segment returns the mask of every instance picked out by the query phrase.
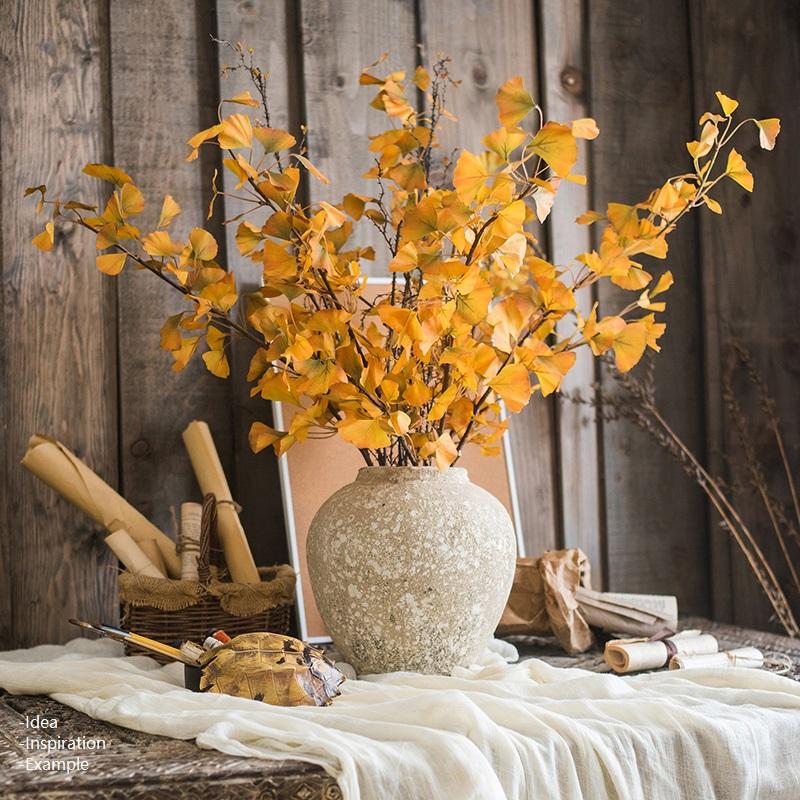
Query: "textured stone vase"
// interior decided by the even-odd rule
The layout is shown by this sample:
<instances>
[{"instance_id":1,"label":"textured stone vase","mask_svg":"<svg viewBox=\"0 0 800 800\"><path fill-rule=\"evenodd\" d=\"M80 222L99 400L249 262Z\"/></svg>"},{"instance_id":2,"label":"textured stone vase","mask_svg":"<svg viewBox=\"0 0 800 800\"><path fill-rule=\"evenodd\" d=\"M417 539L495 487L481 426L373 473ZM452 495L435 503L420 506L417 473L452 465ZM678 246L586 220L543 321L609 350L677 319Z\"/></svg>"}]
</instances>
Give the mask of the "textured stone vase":
<instances>
[{"instance_id":1,"label":"textured stone vase","mask_svg":"<svg viewBox=\"0 0 800 800\"><path fill-rule=\"evenodd\" d=\"M443 473L432 467L362 467L355 481L336 492L324 503L312 521L307 541L307 557L313 592L323 620L343 658L363 674L406 670L427 673L449 673L455 666L471 664L485 646L498 623L511 588L515 568L516 544L512 521L502 504L485 490L470 483L465 468L451 468Z\"/></svg>"}]
</instances>

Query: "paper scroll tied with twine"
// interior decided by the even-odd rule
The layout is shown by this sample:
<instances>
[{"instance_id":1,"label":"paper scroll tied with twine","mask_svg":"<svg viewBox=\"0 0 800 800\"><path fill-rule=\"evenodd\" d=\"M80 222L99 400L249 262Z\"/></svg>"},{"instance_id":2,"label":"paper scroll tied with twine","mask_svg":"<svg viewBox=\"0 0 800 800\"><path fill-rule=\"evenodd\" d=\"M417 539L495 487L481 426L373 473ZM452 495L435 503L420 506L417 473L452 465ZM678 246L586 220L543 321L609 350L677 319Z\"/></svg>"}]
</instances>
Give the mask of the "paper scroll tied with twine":
<instances>
[{"instance_id":1,"label":"paper scroll tied with twine","mask_svg":"<svg viewBox=\"0 0 800 800\"><path fill-rule=\"evenodd\" d=\"M619 639L610 641L606 644L604 656L606 662L615 672L622 673L661 668L667 665L674 656L697 656L717 653L719 648L716 638L709 634L704 634L699 630L687 630L674 635L661 638L653 637L649 639Z\"/></svg>"},{"instance_id":2,"label":"paper scroll tied with twine","mask_svg":"<svg viewBox=\"0 0 800 800\"><path fill-rule=\"evenodd\" d=\"M22 460L22 465L58 492L70 502L107 529L111 530L112 523L118 521L136 543L145 539L155 540L170 577L180 578L180 562L174 542L140 513L98 476L80 459L60 442L36 433L29 441L29 448Z\"/></svg>"},{"instance_id":3,"label":"paper scroll tied with twine","mask_svg":"<svg viewBox=\"0 0 800 800\"><path fill-rule=\"evenodd\" d=\"M259 583L260 578L234 503L222 466L207 423L200 421L192 421L183 433L183 439L202 493L216 496L217 506L218 529L224 552L226 564L233 581L237 583Z\"/></svg>"}]
</instances>

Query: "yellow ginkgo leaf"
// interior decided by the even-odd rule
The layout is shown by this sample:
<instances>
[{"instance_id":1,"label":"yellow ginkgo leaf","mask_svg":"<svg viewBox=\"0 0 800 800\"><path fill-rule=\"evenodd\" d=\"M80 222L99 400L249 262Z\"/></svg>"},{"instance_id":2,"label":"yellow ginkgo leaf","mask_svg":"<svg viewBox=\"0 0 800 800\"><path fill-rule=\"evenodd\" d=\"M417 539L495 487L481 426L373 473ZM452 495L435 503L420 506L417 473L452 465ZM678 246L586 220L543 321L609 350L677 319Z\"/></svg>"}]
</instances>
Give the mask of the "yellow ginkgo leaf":
<instances>
[{"instance_id":1,"label":"yellow ginkgo leaf","mask_svg":"<svg viewBox=\"0 0 800 800\"><path fill-rule=\"evenodd\" d=\"M131 215L135 215L141 213L145 207L144 199L139 189L131 183L126 183L114 194L117 199L117 204L120 215L124 219Z\"/></svg>"},{"instance_id":2,"label":"yellow ginkgo leaf","mask_svg":"<svg viewBox=\"0 0 800 800\"><path fill-rule=\"evenodd\" d=\"M569 126L553 122L548 122L536 133L529 147L546 162L558 176L564 178L568 176L577 159L577 142Z\"/></svg>"},{"instance_id":3,"label":"yellow ginkgo leaf","mask_svg":"<svg viewBox=\"0 0 800 800\"><path fill-rule=\"evenodd\" d=\"M97 163L89 163L83 169L84 174L109 182L113 183L120 187L127 183L132 183L132 178L125 172L119 168Z\"/></svg>"},{"instance_id":4,"label":"yellow ginkgo leaf","mask_svg":"<svg viewBox=\"0 0 800 800\"><path fill-rule=\"evenodd\" d=\"M152 256L159 257L168 257L177 255L181 253L183 246L180 242L174 242L166 231L154 231L143 238L142 245L145 252Z\"/></svg>"},{"instance_id":5,"label":"yellow ginkgo leaf","mask_svg":"<svg viewBox=\"0 0 800 800\"><path fill-rule=\"evenodd\" d=\"M181 210L180 206L171 195L166 195L163 202L157 227L162 228L168 227Z\"/></svg>"},{"instance_id":6,"label":"yellow ginkgo leaf","mask_svg":"<svg viewBox=\"0 0 800 800\"><path fill-rule=\"evenodd\" d=\"M457 161L453 176L453 184L460 199L466 203L472 202L484 187L487 180L492 174L485 159L476 156L468 151L463 150Z\"/></svg>"},{"instance_id":7,"label":"yellow ginkgo leaf","mask_svg":"<svg viewBox=\"0 0 800 800\"><path fill-rule=\"evenodd\" d=\"M200 336L194 336L183 339L180 347L171 351L174 362L172 366L173 371L178 372L182 371L186 366L194 353L200 340Z\"/></svg>"},{"instance_id":8,"label":"yellow ginkgo leaf","mask_svg":"<svg viewBox=\"0 0 800 800\"><path fill-rule=\"evenodd\" d=\"M262 146L266 153L276 153L290 148L296 144L296 138L288 132L282 129L258 126L253 129L253 134Z\"/></svg>"},{"instance_id":9,"label":"yellow ginkgo leaf","mask_svg":"<svg viewBox=\"0 0 800 800\"><path fill-rule=\"evenodd\" d=\"M618 370L623 373L628 371L640 361L647 343L647 329L644 323L636 321L626 324L624 330L615 337L612 347L615 355L615 363Z\"/></svg>"},{"instance_id":10,"label":"yellow ginkgo leaf","mask_svg":"<svg viewBox=\"0 0 800 800\"><path fill-rule=\"evenodd\" d=\"M769 150L773 150L779 133L781 128L780 123L780 119L776 118L756 120L756 124L759 129L759 136L760 146L764 149Z\"/></svg>"},{"instance_id":11,"label":"yellow ginkgo leaf","mask_svg":"<svg viewBox=\"0 0 800 800\"><path fill-rule=\"evenodd\" d=\"M197 133L186 142L192 149L186 159L188 161L195 160L199 154L199 148L202 144L219 135L222 130L222 125L218 124Z\"/></svg>"},{"instance_id":12,"label":"yellow ginkgo leaf","mask_svg":"<svg viewBox=\"0 0 800 800\"><path fill-rule=\"evenodd\" d=\"M595 120L591 118L581 118L574 120L571 124L571 130L574 137L590 140L596 139L600 132Z\"/></svg>"},{"instance_id":13,"label":"yellow ginkgo leaf","mask_svg":"<svg viewBox=\"0 0 800 800\"><path fill-rule=\"evenodd\" d=\"M306 158L299 154L295 153L291 155L305 167L310 174L325 184L330 184L330 179L322 173Z\"/></svg>"},{"instance_id":14,"label":"yellow ginkgo leaf","mask_svg":"<svg viewBox=\"0 0 800 800\"><path fill-rule=\"evenodd\" d=\"M189 236L192 258L201 261L208 261L212 260L216 257L218 250L218 245L212 234L202 228L194 227Z\"/></svg>"},{"instance_id":15,"label":"yellow ginkgo leaf","mask_svg":"<svg viewBox=\"0 0 800 800\"><path fill-rule=\"evenodd\" d=\"M160 347L165 350L172 351L179 349L181 346L182 340L179 326L184 316L183 311L169 317L162 326L160 330Z\"/></svg>"},{"instance_id":16,"label":"yellow ginkgo leaf","mask_svg":"<svg viewBox=\"0 0 800 800\"><path fill-rule=\"evenodd\" d=\"M235 114L222 121L220 130L218 136L218 142L220 147L226 149L234 149L248 147L252 146L253 130L252 125L249 117L243 114Z\"/></svg>"},{"instance_id":17,"label":"yellow ginkgo leaf","mask_svg":"<svg viewBox=\"0 0 800 800\"><path fill-rule=\"evenodd\" d=\"M122 271L127 257L125 253L111 253L97 256L96 263L99 270L105 274L110 275L117 275Z\"/></svg>"},{"instance_id":18,"label":"yellow ginkgo leaf","mask_svg":"<svg viewBox=\"0 0 800 800\"><path fill-rule=\"evenodd\" d=\"M235 95L234 97L224 100L224 102L234 103L244 105L251 107L259 107L260 103L259 101L252 97L249 91L245 90Z\"/></svg>"},{"instance_id":19,"label":"yellow ginkgo leaf","mask_svg":"<svg viewBox=\"0 0 800 800\"><path fill-rule=\"evenodd\" d=\"M209 372L218 377L223 378L229 377L230 373L230 368L226 354L223 350L210 350L203 353L202 358Z\"/></svg>"},{"instance_id":20,"label":"yellow ginkgo leaf","mask_svg":"<svg viewBox=\"0 0 800 800\"><path fill-rule=\"evenodd\" d=\"M746 163L741 155L733 147L729 154L725 174L748 191L753 191L754 181L753 176L748 169Z\"/></svg>"},{"instance_id":21,"label":"yellow ginkgo leaf","mask_svg":"<svg viewBox=\"0 0 800 800\"><path fill-rule=\"evenodd\" d=\"M498 91L495 98L498 109L500 123L505 127L512 127L518 124L535 106L533 99L524 86L522 76L516 76L505 82Z\"/></svg>"},{"instance_id":22,"label":"yellow ginkgo leaf","mask_svg":"<svg viewBox=\"0 0 800 800\"><path fill-rule=\"evenodd\" d=\"M522 364L508 364L488 384L502 399L511 413L516 413L526 406L531 395L530 377L527 368Z\"/></svg>"},{"instance_id":23,"label":"yellow ginkgo leaf","mask_svg":"<svg viewBox=\"0 0 800 800\"><path fill-rule=\"evenodd\" d=\"M40 233L32 239L32 244L42 251L46 252L52 250L54 243L54 223L51 221L46 223L45 230Z\"/></svg>"},{"instance_id":24,"label":"yellow ginkgo leaf","mask_svg":"<svg viewBox=\"0 0 800 800\"><path fill-rule=\"evenodd\" d=\"M341 438L361 449L372 449L386 447L391 443L390 435L382 428L380 419L364 418L353 416L347 416L337 423L337 429Z\"/></svg>"},{"instance_id":25,"label":"yellow ginkgo leaf","mask_svg":"<svg viewBox=\"0 0 800 800\"><path fill-rule=\"evenodd\" d=\"M661 275L658 279L655 286L650 292L650 297L654 297L668 290L674 283L672 272L668 270Z\"/></svg>"},{"instance_id":26,"label":"yellow ginkgo leaf","mask_svg":"<svg viewBox=\"0 0 800 800\"><path fill-rule=\"evenodd\" d=\"M707 195L705 195L703 199L705 204L711 212L718 214L722 214L723 212L721 204L719 202Z\"/></svg>"},{"instance_id":27,"label":"yellow ginkgo leaf","mask_svg":"<svg viewBox=\"0 0 800 800\"><path fill-rule=\"evenodd\" d=\"M395 433L403 437L409 429L411 423L411 419L408 414L401 410L390 413L390 424Z\"/></svg>"},{"instance_id":28,"label":"yellow ginkgo leaf","mask_svg":"<svg viewBox=\"0 0 800 800\"><path fill-rule=\"evenodd\" d=\"M266 448L274 445L285 434L281 433L261 422L254 422L251 426L248 436L249 445L254 453L258 453Z\"/></svg>"},{"instance_id":29,"label":"yellow ginkgo leaf","mask_svg":"<svg viewBox=\"0 0 800 800\"><path fill-rule=\"evenodd\" d=\"M716 91L715 94L721 106L726 117L730 117L739 105L738 101L729 97L720 91Z\"/></svg>"}]
</instances>

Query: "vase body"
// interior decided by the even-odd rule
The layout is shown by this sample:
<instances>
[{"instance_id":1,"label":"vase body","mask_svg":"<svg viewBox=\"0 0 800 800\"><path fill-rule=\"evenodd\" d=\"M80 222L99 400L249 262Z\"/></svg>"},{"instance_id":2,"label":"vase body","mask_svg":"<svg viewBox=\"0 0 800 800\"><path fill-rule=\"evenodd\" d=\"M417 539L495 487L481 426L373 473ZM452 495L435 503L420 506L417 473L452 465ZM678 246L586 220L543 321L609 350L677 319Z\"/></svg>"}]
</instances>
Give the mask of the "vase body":
<instances>
[{"instance_id":1,"label":"vase body","mask_svg":"<svg viewBox=\"0 0 800 800\"><path fill-rule=\"evenodd\" d=\"M472 664L496 629L511 588L515 568L516 542L512 521L502 504L486 491L469 482L466 470L453 467L441 473L434 467L363 467L354 482L337 491L322 505L311 524L307 541L307 558L313 593L325 625L342 657L363 674L403 670L434 674L448 674L455 666Z\"/></svg>"}]
</instances>

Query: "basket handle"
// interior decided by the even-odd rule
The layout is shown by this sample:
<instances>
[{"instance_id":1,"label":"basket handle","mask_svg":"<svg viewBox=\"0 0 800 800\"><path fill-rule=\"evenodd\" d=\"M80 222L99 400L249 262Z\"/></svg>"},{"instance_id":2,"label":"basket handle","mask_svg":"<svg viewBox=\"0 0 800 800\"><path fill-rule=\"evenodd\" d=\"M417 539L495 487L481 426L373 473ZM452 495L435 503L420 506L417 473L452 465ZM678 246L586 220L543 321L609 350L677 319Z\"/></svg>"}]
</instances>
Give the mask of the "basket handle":
<instances>
[{"instance_id":1,"label":"basket handle","mask_svg":"<svg viewBox=\"0 0 800 800\"><path fill-rule=\"evenodd\" d=\"M211 575L210 571L211 559L212 539L216 538L217 517L216 500L214 494L209 493L204 496L202 506L200 542L198 561L198 578L201 584L208 585Z\"/></svg>"}]
</instances>

